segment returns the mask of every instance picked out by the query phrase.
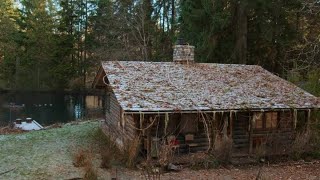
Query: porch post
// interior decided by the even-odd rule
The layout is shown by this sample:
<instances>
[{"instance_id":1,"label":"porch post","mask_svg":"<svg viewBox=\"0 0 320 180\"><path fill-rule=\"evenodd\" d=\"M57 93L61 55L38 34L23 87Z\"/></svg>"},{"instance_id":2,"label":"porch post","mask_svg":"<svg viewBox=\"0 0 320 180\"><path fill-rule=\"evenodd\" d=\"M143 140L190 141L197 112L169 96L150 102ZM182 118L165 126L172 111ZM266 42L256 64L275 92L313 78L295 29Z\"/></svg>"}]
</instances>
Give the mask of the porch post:
<instances>
[{"instance_id":1,"label":"porch post","mask_svg":"<svg viewBox=\"0 0 320 180\"><path fill-rule=\"evenodd\" d=\"M150 160L151 158L151 139L150 132L150 128L148 128L147 131L147 160Z\"/></svg>"},{"instance_id":2,"label":"porch post","mask_svg":"<svg viewBox=\"0 0 320 180\"><path fill-rule=\"evenodd\" d=\"M310 121L311 115L311 111L309 108L307 111L307 121L306 119L307 123L306 121L307 125L307 129L309 129L310 125L311 121L310 123L311 119Z\"/></svg>"},{"instance_id":3,"label":"porch post","mask_svg":"<svg viewBox=\"0 0 320 180\"><path fill-rule=\"evenodd\" d=\"M297 109L294 109L293 112L293 120L294 124L293 125L295 131L297 124Z\"/></svg>"},{"instance_id":4,"label":"porch post","mask_svg":"<svg viewBox=\"0 0 320 180\"><path fill-rule=\"evenodd\" d=\"M253 123L255 114L253 112L253 116L250 118L249 127L249 131L250 129L249 134L249 155L253 154L252 153L253 147L253 135L252 137L253 133L253 127L254 121Z\"/></svg>"},{"instance_id":5,"label":"porch post","mask_svg":"<svg viewBox=\"0 0 320 180\"><path fill-rule=\"evenodd\" d=\"M139 118L140 122L140 128L142 131L142 135L145 136L145 130L143 130L144 114L141 112L140 113L140 120Z\"/></svg>"},{"instance_id":6,"label":"porch post","mask_svg":"<svg viewBox=\"0 0 320 180\"><path fill-rule=\"evenodd\" d=\"M216 124L217 124L216 120L217 120L216 116L216 112L214 110L213 114L212 127L211 131L212 129L212 138L211 136L212 140L211 143L212 141L212 149L214 149L215 140L216 136Z\"/></svg>"},{"instance_id":7,"label":"porch post","mask_svg":"<svg viewBox=\"0 0 320 180\"><path fill-rule=\"evenodd\" d=\"M232 140L233 131L232 133L233 129L233 115L231 110L230 112L230 137Z\"/></svg>"}]
</instances>

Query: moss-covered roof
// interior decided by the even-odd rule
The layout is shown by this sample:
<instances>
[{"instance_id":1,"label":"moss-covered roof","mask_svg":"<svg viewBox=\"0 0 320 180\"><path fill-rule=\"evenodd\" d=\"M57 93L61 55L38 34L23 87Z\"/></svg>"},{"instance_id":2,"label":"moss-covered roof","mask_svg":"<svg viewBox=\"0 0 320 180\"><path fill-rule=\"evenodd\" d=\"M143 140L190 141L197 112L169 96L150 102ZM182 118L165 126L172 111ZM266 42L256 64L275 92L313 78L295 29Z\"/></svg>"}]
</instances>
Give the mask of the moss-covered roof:
<instances>
[{"instance_id":1,"label":"moss-covered roof","mask_svg":"<svg viewBox=\"0 0 320 180\"><path fill-rule=\"evenodd\" d=\"M161 111L184 110L230 110L245 109L300 108L320 108L320 99L314 96L291 83L271 73L259 66L253 65L223 64L206 64L202 63L186 64L179 64L172 62L150 62L128 61L107 61L102 63L102 66L119 103L125 111Z\"/></svg>"}]
</instances>

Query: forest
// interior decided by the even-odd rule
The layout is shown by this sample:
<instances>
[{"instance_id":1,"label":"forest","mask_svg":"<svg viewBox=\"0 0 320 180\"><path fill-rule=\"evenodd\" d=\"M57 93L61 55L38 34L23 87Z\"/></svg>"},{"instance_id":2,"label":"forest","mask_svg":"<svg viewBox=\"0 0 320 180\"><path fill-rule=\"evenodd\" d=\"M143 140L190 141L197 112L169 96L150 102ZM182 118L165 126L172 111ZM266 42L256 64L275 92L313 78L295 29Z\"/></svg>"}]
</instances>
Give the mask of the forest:
<instances>
[{"instance_id":1,"label":"forest","mask_svg":"<svg viewBox=\"0 0 320 180\"><path fill-rule=\"evenodd\" d=\"M89 88L101 61L114 60L172 61L172 47L179 38L183 38L186 42L195 46L196 62L219 63L254 64L259 65L281 77L285 78L318 96L320 95L320 2L315 0L158 0L0 0L0 89L39 90L53 90L84 89Z\"/></svg>"}]
</instances>

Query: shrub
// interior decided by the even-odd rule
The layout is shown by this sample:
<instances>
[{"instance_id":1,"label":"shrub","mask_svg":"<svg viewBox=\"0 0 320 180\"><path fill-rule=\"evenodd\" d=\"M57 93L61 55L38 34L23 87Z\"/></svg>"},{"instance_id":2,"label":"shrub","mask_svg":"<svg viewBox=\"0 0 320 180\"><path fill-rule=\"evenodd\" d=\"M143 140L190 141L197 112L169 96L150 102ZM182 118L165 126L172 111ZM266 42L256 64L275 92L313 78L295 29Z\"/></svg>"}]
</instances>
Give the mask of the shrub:
<instances>
[{"instance_id":1,"label":"shrub","mask_svg":"<svg viewBox=\"0 0 320 180\"><path fill-rule=\"evenodd\" d=\"M310 154L313 158L319 159L320 157L320 122L319 120L315 120L312 124L310 124L311 135L310 140L311 151ZM318 115L314 118L320 118L320 112L314 115Z\"/></svg>"},{"instance_id":2,"label":"shrub","mask_svg":"<svg viewBox=\"0 0 320 180\"><path fill-rule=\"evenodd\" d=\"M302 154L308 150L310 144L311 131L308 129L300 133L297 133L297 134L294 141L292 145L291 152L291 154L292 158L296 159L300 159Z\"/></svg>"},{"instance_id":3,"label":"shrub","mask_svg":"<svg viewBox=\"0 0 320 180\"><path fill-rule=\"evenodd\" d=\"M112 153L111 153L109 149L104 149L106 150L101 151L101 161L102 159L101 163L101 167L104 168L108 169L111 168Z\"/></svg>"},{"instance_id":4,"label":"shrub","mask_svg":"<svg viewBox=\"0 0 320 180\"><path fill-rule=\"evenodd\" d=\"M257 145L255 149L255 158L259 161L264 158L265 158L266 154L266 143L262 143L258 145Z\"/></svg>"},{"instance_id":5,"label":"shrub","mask_svg":"<svg viewBox=\"0 0 320 180\"><path fill-rule=\"evenodd\" d=\"M91 163L88 163L90 164L86 166L85 171L84 180L97 180L98 178L98 176L96 170L93 168Z\"/></svg>"},{"instance_id":6,"label":"shrub","mask_svg":"<svg viewBox=\"0 0 320 180\"><path fill-rule=\"evenodd\" d=\"M233 143L232 138L231 138L227 136L222 136L224 137L217 137L215 141L214 148L214 154L217 160L222 163L226 163L230 162L231 158L232 150L232 145Z\"/></svg>"},{"instance_id":7,"label":"shrub","mask_svg":"<svg viewBox=\"0 0 320 180\"><path fill-rule=\"evenodd\" d=\"M191 156L191 169L197 170L204 169L218 168L220 164L218 160L212 155L208 155L204 156L200 158L192 158Z\"/></svg>"},{"instance_id":8,"label":"shrub","mask_svg":"<svg viewBox=\"0 0 320 180\"><path fill-rule=\"evenodd\" d=\"M73 165L76 167L82 167L86 166L89 162L89 151L87 150L80 149L74 156Z\"/></svg>"},{"instance_id":9,"label":"shrub","mask_svg":"<svg viewBox=\"0 0 320 180\"><path fill-rule=\"evenodd\" d=\"M173 155L173 151L171 146L169 145L164 144L166 143L162 143L160 147L159 158L158 156L158 161L160 165L160 166L164 167L164 166L168 165L168 163L172 161Z\"/></svg>"},{"instance_id":10,"label":"shrub","mask_svg":"<svg viewBox=\"0 0 320 180\"><path fill-rule=\"evenodd\" d=\"M128 142L128 146L124 149L123 154L124 160L127 167L133 167L136 161L136 159L138 154L140 139L140 137L135 137L129 144Z\"/></svg>"}]
</instances>

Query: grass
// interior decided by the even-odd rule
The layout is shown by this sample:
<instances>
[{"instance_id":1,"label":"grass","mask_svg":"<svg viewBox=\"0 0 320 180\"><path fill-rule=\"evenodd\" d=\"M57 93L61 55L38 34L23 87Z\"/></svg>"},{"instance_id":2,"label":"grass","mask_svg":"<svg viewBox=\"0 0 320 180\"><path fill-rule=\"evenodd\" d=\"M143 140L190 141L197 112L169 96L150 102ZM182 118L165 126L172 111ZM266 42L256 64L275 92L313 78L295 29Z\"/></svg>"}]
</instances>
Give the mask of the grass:
<instances>
[{"instance_id":1,"label":"grass","mask_svg":"<svg viewBox=\"0 0 320 180\"><path fill-rule=\"evenodd\" d=\"M0 135L0 142L1 146L0 151L0 173L15 168L15 170L1 176L1 179L64 179L83 176L83 170L79 168L74 167L73 163L73 158L78 149L85 148L98 149L96 135L99 129L99 122L95 121L89 122L82 122L76 125L69 124L65 125L61 128L52 129L40 131L35 131L23 134L7 135Z\"/></svg>"}]
</instances>

